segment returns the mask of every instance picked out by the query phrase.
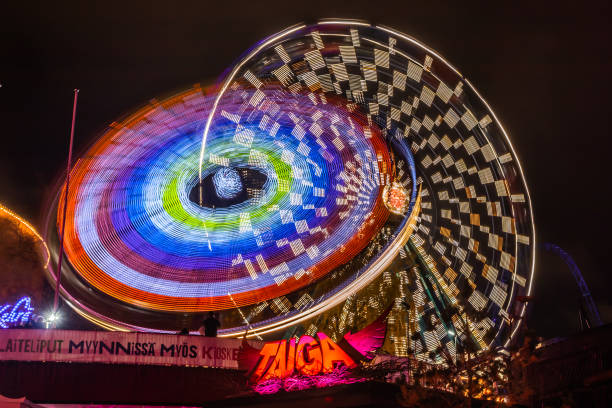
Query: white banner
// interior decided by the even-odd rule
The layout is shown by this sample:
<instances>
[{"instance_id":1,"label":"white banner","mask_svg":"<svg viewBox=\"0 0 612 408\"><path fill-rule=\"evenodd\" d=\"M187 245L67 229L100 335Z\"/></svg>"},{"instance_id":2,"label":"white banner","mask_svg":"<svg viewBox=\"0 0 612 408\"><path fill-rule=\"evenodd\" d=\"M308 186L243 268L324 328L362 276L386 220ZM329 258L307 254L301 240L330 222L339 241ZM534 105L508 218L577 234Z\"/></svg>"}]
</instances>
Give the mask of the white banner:
<instances>
[{"instance_id":1,"label":"white banner","mask_svg":"<svg viewBox=\"0 0 612 408\"><path fill-rule=\"evenodd\" d=\"M187 366L196 366L238 369L238 351L242 340L237 339L212 338L200 336L113 332L50 330L6 329L0 331L0 360L94 363ZM258 348L263 347L263 342L249 341L252 346Z\"/></svg>"}]
</instances>

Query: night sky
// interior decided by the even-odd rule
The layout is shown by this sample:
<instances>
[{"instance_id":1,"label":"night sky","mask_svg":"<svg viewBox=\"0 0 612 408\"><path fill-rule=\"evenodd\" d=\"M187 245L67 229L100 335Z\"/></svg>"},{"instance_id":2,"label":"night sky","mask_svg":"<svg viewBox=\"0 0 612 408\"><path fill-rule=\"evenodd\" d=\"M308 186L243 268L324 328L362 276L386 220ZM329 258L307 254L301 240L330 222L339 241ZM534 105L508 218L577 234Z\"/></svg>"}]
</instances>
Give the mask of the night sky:
<instances>
[{"instance_id":1,"label":"night sky","mask_svg":"<svg viewBox=\"0 0 612 408\"><path fill-rule=\"evenodd\" d=\"M573 255L588 283L605 322L612 322L611 270L610 266L612 222L608 195L611 184L607 174L612 163L610 138L612 54L610 24L612 13L608 2L578 2L566 7L556 2L531 2L494 8L488 3L438 2L346 2L349 6L328 2L214 2L141 2L131 1L11 2L0 10L0 134L3 142L0 151L0 202L39 225L46 195L66 164L73 89L80 88L75 141L76 152L81 151L111 122L145 104L151 98L162 97L196 83L209 84L259 39L299 22L312 22L325 17L358 18L392 27L413 36L439 52L468 77L493 108L511 136L525 172L534 207L538 240L556 243ZM568 268L553 255L539 254L536 272L535 299L528 325L546 338L577 332L580 295Z\"/></svg>"}]
</instances>

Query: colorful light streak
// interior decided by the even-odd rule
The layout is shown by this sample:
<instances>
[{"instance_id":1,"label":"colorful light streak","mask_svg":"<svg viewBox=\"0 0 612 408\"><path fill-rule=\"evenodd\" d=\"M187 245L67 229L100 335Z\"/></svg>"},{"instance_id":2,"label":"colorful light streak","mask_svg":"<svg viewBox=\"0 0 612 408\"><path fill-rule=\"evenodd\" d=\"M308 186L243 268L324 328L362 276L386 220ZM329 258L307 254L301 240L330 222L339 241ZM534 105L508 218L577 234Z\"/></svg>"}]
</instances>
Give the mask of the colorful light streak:
<instances>
[{"instance_id":1,"label":"colorful light streak","mask_svg":"<svg viewBox=\"0 0 612 408\"><path fill-rule=\"evenodd\" d=\"M439 346L452 349L452 338L438 336L452 326L461 337L466 335L464 326L484 331L477 344L485 348L499 337L508 342L519 326L508 317L517 293L531 292L535 255L533 216L523 172L506 132L486 102L461 73L431 49L398 31L349 20L327 20L311 26L297 25L262 41L233 66L213 95L198 88L148 106L112 128L82 159L75 170L78 187L69 191L70 262L80 276L101 291L140 308L164 311L238 310L245 327L224 329L220 336L238 336L248 327L248 337L272 334L331 310L372 283L405 251L419 259L419 267L406 290L415 303L411 325L422 337L413 343L422 359ZM278 296L296 293L354 257L386 222L389 209L404 218L366 265L303 309ZM226 209L197 206L190 194L195 185L214 175L222 196L233 198L249 187L249 200ZM260 172L268 180L262 189L238 185L236 177L220 177L247 168ZM272 317L249 322L256 304L269 299L289 303ZM73 299L83 313L114 328L141 328L108 318ZM460 310L448 321L441 320L439 311L450 304ZM466 318L465 308L483 311L487 316L476 323ZM424 333L424 321L433 324L432 332Z\"/></svg>"},{"instance_id":2,"label":"colorful light streak","mask_svg":"<svg viewBox=\"0 0 612 408\"><path fill-rule=\"evenodd\" d=\"M391 169L389 156L382 138L341 106L281 92L277 87L257 91L233 90L232 99L221 106L225 115L218 118L209 137L203 176L250 167L267 176L260 198L223 208L204 208L189 200L189 193L198 181L197 154L199 139L196 130L212 99L195 92L181 97L190 99L191 110L169 116L170 103L129 118L130 126L112 130L91 149L86 160L79 161L74 169L68 209L66 253L71 263L90 284L108 294L126 302L160 310L197 311L237 307L280 296L305 286L356 255L385 221L388 213L381 201L381 181L388 177L383 169ZM255 97L262 102L243 110L239 120L231 112ZM284 104L275 103L281 97Z\"/></svg>"}]
</instances>

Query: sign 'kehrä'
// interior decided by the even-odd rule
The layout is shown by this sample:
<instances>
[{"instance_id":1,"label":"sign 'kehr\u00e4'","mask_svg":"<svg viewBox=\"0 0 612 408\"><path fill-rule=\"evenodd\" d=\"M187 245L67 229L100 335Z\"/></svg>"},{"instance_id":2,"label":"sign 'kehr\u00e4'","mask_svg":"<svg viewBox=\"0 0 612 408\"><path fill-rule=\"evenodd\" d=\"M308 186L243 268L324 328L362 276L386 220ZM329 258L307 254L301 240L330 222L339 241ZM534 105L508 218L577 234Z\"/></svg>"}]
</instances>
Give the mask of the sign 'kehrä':
<instances>
[{"instance_id":1,"label":"sign 'kehr\u00e4'","mask_svg":"<svg viewBox=\"0 0 612 408\"><path fill-rule=\"evenodd\" d=\"M32 316L34 309L31 305L31 301L30 297L24 296L13 305L7 304L0 306L0 328L9 328L20 324L24 324L28 322Z\"/></svg>"}]
</instances>

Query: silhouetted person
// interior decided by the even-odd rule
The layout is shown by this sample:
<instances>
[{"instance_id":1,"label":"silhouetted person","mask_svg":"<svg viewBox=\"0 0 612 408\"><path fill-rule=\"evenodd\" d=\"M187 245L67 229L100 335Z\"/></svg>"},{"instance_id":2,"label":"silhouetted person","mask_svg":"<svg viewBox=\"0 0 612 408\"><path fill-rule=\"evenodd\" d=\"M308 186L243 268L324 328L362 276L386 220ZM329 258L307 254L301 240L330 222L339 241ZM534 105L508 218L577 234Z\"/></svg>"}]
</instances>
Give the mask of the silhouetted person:
<instances>
[{"instance_id":1,"label":"silhouetted person","mask_svg":"<svg viewBox=\"0 0 612 408\"><path fill-rule=\"evenodd\" d=\"M208 313L208 317L203 321L204 335L207 337L216 337L217 335L217 331L220 326L220 324L219 320L215 317L215 315L212 311ZM202 331L200 328L200 332Z\"/></svg>"}]
</instances>

